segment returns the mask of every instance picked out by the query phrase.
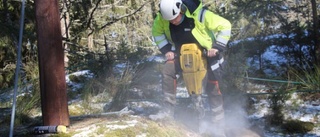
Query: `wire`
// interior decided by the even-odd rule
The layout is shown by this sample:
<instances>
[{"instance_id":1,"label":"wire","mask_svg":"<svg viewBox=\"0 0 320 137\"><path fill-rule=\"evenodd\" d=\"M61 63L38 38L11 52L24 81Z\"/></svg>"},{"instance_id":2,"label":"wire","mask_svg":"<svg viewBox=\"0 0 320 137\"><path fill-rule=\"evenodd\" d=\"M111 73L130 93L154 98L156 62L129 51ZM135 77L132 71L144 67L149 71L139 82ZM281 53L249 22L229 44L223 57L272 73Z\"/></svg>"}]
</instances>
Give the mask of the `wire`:
<instances>
[{"instance_id":1,"label":"wire","mask_svg":"<svg viewBox=\"0 0 320 137\"><path fill-rule=\"evenodd\" d=\"M290 81L280 80L268 79L258 78L248 77L244 77L247 79L252 80L264 81L273 82L284 83L299 84L303 84L300 82Z\"/></svg>"},{"instance_id":2,"label":"wire","mask_svg":"<svg viewBox=\"0 0 320 137\"><path fill-rule=\"evenodd\" d=\"M25 4L25 0L22 0L21 13L20 23L19 40L18 47L17 60L15 74L15 80L13 100L12 111L11 116L10 131L10 135L8 136L12 137L13 136L14 124L15 112L16 104L17 88L19 76L21 59L21 52L22 38L24 26L24 22Z\"/></svg>"},{"instance_id":3,"label":"wire","mask_svg":"<svg viewBox=\"0 0 320 137\"><path fill-rule=\"evenodd\" d=\"M285 94L300 93L309 93L316 92L320 92L320 90L294 90L296 91L288 92L273 92L259 93L247 93L245 94L249 96L264 95L272 95Z\"/></svg>"}]
</instances>

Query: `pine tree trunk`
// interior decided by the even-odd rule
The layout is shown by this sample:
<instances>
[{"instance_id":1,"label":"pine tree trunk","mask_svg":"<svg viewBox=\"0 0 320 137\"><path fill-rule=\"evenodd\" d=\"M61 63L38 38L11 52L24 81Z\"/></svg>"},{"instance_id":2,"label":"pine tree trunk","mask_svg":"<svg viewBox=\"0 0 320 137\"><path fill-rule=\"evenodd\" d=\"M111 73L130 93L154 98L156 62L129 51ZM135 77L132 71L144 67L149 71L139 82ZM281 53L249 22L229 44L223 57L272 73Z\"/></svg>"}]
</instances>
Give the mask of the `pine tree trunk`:
<instances>
[{"instance_id":1,"label":"pine tree trunk","mask_svg":"<svg viewBox=\"0 0 320 137\"><path fill-rule=\"evenodd\" d=\"M316 2L315 0L311 0L312 5L313 21L314 29L315 33L314 31L314 35L315 51L316 49L315 54L316 58L315 60L317 65L320 65L320 40L319 29L320 31L319 25L320 23L317 12Z\"/></svg>"},{"instance_id":2,"label":"pine tree trunk","mask_svg":"<svg viewBox=\"0 0 320 137\"><path fill-rule=\"evenodd\" d=\"M40 78L41 103L43 124L46 126L53 125L62 125L66 126L70 125L69 118L66 89L66 84L64 64L64 50L62 45L62 41L58 0L35 0L36 22L38 49Z\"/></svg>"}]
</instances>

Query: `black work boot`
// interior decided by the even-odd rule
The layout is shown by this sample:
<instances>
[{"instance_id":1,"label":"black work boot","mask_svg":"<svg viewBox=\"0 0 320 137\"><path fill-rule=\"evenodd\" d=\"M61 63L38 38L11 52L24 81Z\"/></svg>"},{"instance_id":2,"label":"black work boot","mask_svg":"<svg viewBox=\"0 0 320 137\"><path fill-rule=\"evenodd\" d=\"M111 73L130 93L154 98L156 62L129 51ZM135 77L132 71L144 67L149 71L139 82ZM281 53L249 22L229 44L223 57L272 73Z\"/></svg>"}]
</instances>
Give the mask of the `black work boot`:
<instances>
[{"instance_id":1,"label":"black work boot","mask_svg":"<svg viewBox=\"0 0 320 137\"><path fill-rule=\"evenodd\" d=\"M223 101L223 97L220 91L220 89L217 81L210 81L207 86L206 89L208 97L208 102L210 106L211 110L210 119L209 117L210 122L209 122L212 128L211 127L210 134L214 137L226 137L224 130L225 123L224 120L224 112Z\"/></svg>"},{"instance_id":2,"label":"black work boot","mask_svg":"<svg viewBox=\"0 0 320 137\"><path fill-rule=\"evenodd\" d=\"M162 107L165 107L163 109L165 114L168 114L166 115L167 117L168 118L173 120L174 118L174 113L175 109L174 104L168 103L163 103L166 104Z\"/></svg>"}]
</instances>

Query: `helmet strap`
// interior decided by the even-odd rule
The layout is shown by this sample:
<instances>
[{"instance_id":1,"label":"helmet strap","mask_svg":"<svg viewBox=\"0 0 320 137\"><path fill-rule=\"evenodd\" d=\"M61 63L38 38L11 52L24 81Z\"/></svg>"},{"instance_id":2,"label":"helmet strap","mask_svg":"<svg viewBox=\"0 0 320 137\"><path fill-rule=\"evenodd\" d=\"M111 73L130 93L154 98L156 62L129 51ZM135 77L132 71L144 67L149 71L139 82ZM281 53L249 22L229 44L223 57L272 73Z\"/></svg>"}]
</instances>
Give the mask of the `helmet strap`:
<instances>
[{"instance_id":1,"label":"helmet strap","mask_svg":"<svg viewBox=\"0 0 320 137\"><path fill-rule=\"evenodd\" d=\"M185 17L185 15L183 14L180 15L182 16L180 21L178 25L180 25L183 21Z\"/></svg>"},{"instance_id":2,"label":"helmet strap","mask_svg":"<svg viewBox=\"0 0 320 137\"><path fill-rule=\"evenodd\" d=\"M186 12L187 8L187 6L186 5L182 3L180 8L180 12L183 14Z\"/></svg>"}]
</instances>

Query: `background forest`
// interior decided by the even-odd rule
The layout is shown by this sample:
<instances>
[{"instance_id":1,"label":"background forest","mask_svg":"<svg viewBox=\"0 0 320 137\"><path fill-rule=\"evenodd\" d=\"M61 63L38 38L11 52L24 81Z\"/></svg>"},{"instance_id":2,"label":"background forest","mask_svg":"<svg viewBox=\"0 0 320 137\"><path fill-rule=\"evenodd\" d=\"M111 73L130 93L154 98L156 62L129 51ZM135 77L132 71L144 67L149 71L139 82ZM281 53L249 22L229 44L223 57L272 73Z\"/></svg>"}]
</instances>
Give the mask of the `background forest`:
<instances>
[{"instance_id":1,"label":"background forest","mask_svg":"<svg viewBox=\"0 0 320 137\"><path fill-rule=\"evenodd\" d=\"M233 26L232 35L229 46L229 57L240 53L244 58L238 58L239 65L246 66L251 75L266 75L281 76L286 75L289 68L301 69L306 67L313 68L315 64L319 61L317 50L319 51L319 18L317 14L320 12L319 4L315 0L305 1L288 0L284 1L275 0L253 1L249 0L233 1L230 0L226 1L219 0L211 1L208 0L203 2L206 7L231 21ZM92 67L96 67L89 69L97 71L108 69L115 62L136 62L142 60L151 55L158 54L156 46L152 43L151 28L155 14L158 12L158 1L118 0L60 0L61 23L66 59L66 69L71 72ZM13 76L16 60L21 2L15 1L1 0L1 17L0 66L0 86L2 89L12 87L13 83ZM22 81L30 81L33 75L27 74L37 70L26 70L37 65L37 43L36 39L34 5L33 1L27 1L25 19L25 28L23 38L22 64L25 75Z\"/></svg>"},{"instance_id":2,"label":"background forest","mask_svg":"<svg viewBox=\"0 0 320 137\"><path fill-rule=\"evenodd\" d=\"M319 46L319 19L317 14L320 10L319 5L315 0L307 1L303 0L299 1L290 0L284 1L273 0L257 1L244 0L240 1L216 1L204 1L204 5L218 14L230 20L233 24L232 35L229 46L229 57L239 54L244 57L238 58L239 65L246 66L250 75L275 76L286 76L289 68L302 69L307 68L312 69L319 58L317 58ZM88 69L96 71L106 70L116 62L136 62L142 60L151 55L158 54L156 46L152 43L151 28L155 14L158 12L158 1L152 1L122 0L118 1L88 0L64 0L59 2L61 15L61 23L66 59L66 69L71 72L83 69ZM1 11L1 22L0 63L1 67L0 76L0 84L2 89L12 87L13 83L13 74L15 66L21 2L2 0ZM34 5L33 1L27 1L26 7L25 24L25 28L23 38L22 64L25 75L22 81L30 81L33 77L29 73L36 70L28 70L29 67L33 68L37 63L37 43L36 39ZM232 65L238 67L238 65Z\"/></svg>"},{"instance_id":3,"label":"background forest","mask_svg":"<svg viewBox=\"0 0 320 137\"><path fill-rule=\"evenodd\" d=\"M240 86L244 76L289 80L303 82L298 88L313 90L319 90L320 84L320 69L319 65L320 59L320 15L320 3L314 0L218 0L203 0L204 5L210 10L228 19L232 24L232 36L228 46L228 66L226 80L233 86ZM158 11L159 0L59 0L60 10L60 18L65 56L65 68L67 74L83 70L89 70L96 76L96 80L86 83L82 97L89 101L91 96L107 91L111 96L119 96L119 92L130 88L143 72L143 68L147 67L149 58L160 54L151 36L151 30L153 19ZM13 0L0 0L0 86L0 94L13 89L14 81L14 76L16 66L19 25L21 2ZM18 99L18 104L26 100L30 102L18 108L18 112L29 114L32 108L39 107L39 77L37 40L34 1L26 1L23 39L22 48L21 76L19 81L20 85L33 85L31 92L32 96ZM125 64L125 71L120 73L113 68L120 64ZM83 81L83 78L69 77L74 81ZM0 106L9 107L9 104L0 102ZM76 94L67 92L69 96L76 96Z\"/></svg>"}]
</instances>

